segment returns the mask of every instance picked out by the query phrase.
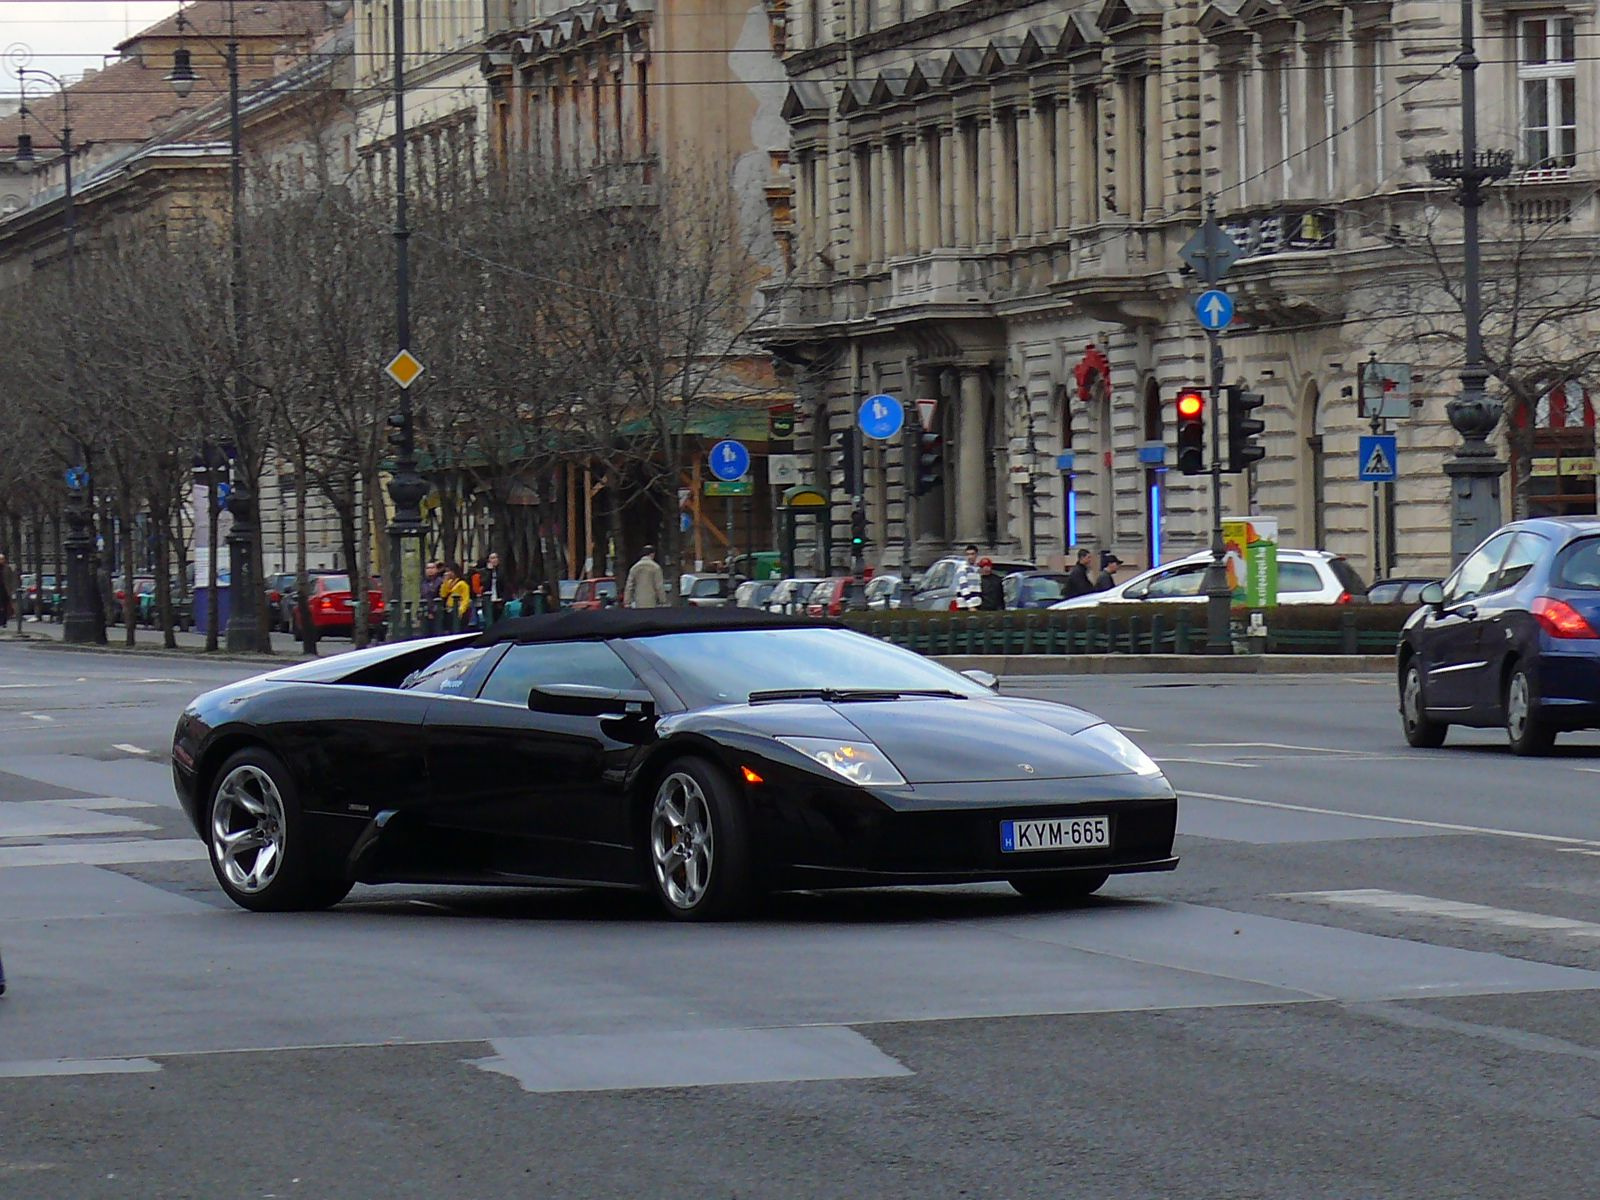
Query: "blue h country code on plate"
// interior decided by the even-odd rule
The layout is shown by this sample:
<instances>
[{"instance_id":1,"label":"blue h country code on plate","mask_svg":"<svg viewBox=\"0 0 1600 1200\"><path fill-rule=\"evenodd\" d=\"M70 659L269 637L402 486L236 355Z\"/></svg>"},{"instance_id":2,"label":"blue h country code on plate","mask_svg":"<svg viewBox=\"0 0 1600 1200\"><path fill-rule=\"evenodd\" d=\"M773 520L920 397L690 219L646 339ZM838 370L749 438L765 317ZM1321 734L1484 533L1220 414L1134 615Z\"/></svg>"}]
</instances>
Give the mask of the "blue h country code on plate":
<instances>
[{"instance_id":1,"label":"blue h country code on plate","mask_svg":"<svg viewBox=\"0 0 1600 1200\"><path fill-rule=\"evenodd\" d=\"M1105 848L1111 846L1110 819L1107 815L1091 817L1063 819L1005 820L1000 822L1002 852L1054 851L1080 849Z\"/></svg>"}]
</instances>

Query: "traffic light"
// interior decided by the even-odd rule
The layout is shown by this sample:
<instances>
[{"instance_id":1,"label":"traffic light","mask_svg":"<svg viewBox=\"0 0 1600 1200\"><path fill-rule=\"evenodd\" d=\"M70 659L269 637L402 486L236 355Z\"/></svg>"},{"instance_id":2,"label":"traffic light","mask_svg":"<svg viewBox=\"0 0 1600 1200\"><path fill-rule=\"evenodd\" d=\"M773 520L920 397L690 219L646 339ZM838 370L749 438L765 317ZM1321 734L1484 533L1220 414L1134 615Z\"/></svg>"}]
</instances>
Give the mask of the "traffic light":
<instances>
[{"instance_id":1,"label":"traffic light","mask_svg":"<svg viewBox=\"0 0 1600 1200\"><path fill-rule=\"evenodd\" d=\"M915 495L922 496L943 483L943 439L938 431L922 430L918 436L918 456Z\"/></svg>"},{"instance_id":2,"label":"traffic light","mask_svg":"<svg viewBox=\"0 0 1600 1200\"><path fill-rule=\"evenodd\" d=\"M1185 388L1179 392L1176 401L1177 427L1177 462L1183 474L1192 476L1204 473L1205 428L1205 397L1199 389Z\"/></svg>"},{"instance_id":3,"label":"traffic light","mask_svg":"<svg viewBox=\"0 0 1600 1200\"><path fill-rule=\"evenodd\" d=\"M843 493L848 496L861 495L860 470L859 432L853 425L838 433L839 446L841 454L842 486Z\"/></svg>"},{"instance_id":4,"label":"traffic light","mask_svg":"<svg viewBox=\"0 0 1600 1200\"><path fill-rule=\"evenodd\" d=\"M854 508L851 514L851 541L852 551L858 553L862 550L866 542L867 522L867 514L863 508Z\"/></svg>"},{"instance_id":5,"label":"traffic light","mask_svg":"<svg viewBox=\"0 0 1600 1200\"><path fill-rule=\"evenodd\" d=\"M389 413L386 418L386 423L389 428L387 439L390 445L402 453L409 450L412 442L411 423L403 413Z\"/></svg>"},{"instance_id":6,"label":"traffic light","mask_svg":"<svg viewBox=\"0 0 1600 1200\"><path fill-rule=\"evenodd\" d=\"M1265 430L1264 421L1250 415L1264 404L1264 397L1258 393L1248 392L1237 386L1229 386L1227 390L1228 414L1229 472L1242 472L1265 456L1266 450L1254 439Z\"/></svg>"}]
</instances>

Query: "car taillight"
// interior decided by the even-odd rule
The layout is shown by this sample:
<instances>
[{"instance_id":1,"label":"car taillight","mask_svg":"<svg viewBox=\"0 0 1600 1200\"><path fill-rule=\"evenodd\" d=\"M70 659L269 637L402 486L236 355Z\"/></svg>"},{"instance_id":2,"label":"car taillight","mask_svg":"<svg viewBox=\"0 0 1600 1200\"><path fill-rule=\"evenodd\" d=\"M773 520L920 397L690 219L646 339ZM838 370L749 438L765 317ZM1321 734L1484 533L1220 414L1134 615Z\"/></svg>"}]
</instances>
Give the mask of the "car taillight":
<instances>
[{"instance_id":1,"label":"car taillight","mask_svg":"<svg viewBox=\"0 0 1600 1200\"><path fill-rule=\"evenodd\" d=\"M833 600L828 607L828 615L835 617L840 616L842 611L842 604L840 600Z\"/></svg>"},{"instance_id":2,"label":"car taillight","mask_svg":"<svg viewBox=\"0 0 1600 1200\"><path fill-rule=\"evenodd\" d=\"M327 611L333 607L333 602L330 596L320 595L312 598L312 607L319 611Z\"/></svg>"},{"instance_id":3,"label":"car taillight","mask_svg":"<svg viewBox=\"0 0 1600 1200\"><path fill-rule=\"evenodd\" d=\"M1348 591L1342 591L1335 601L1336 604L1348 604L1352 603L1352 594Z\"/></svg>"},{"instance_id":4,"label":"car taillight","mask_svg":"<svg viewBox=\"0 0 1600 1200\"><path fill-rule=\"evenodd\" d=\"M956 600L951 600L948 611L955 612L960 610L959 602Z\"/></svg>"},{"instance_id":5,"label":"car taillight","mask_svg":"<svg viewBox=\"0 0 1600 1200\"><path fill-rule=\"evenodd\" d=\"M1564 601L1548 597L1538 597L1532 603L1531 610L1535 619L1542 628L1553 637L1567 639L1594 639L1599 636L1587 620Z\"/></svg>"}]
</instances>

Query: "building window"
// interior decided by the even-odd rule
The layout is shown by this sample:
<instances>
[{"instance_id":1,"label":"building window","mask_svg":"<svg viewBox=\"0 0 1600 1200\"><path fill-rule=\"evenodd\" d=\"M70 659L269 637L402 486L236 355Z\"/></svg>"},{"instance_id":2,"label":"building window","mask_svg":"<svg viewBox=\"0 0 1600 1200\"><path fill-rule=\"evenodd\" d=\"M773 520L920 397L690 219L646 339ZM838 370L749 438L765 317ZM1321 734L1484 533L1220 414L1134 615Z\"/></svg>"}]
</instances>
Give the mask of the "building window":
<instances>
[{"instance_id":1,"label":"building window","mask_svg":"<svg viewBox=\"0 0 1600 1200\"><path fill-rule=\"evenodd\" d=\"M1524 154L1528 168L1568 168L1574 165L1576 150L1576 64L1574 19L1570 17L1524 18L1519 24L1519 56L1518 65Z\"/></svg>"}]
</instances>

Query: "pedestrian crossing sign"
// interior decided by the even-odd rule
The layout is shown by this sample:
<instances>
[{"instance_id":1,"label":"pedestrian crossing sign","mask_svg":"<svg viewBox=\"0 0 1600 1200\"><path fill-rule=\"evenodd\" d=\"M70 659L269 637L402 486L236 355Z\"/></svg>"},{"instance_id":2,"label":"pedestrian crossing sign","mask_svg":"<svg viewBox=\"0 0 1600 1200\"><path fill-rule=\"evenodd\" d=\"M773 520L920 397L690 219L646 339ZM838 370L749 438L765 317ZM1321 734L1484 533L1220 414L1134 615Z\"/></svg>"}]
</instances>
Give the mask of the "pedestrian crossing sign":
<instances>
[{"instance_id":1,"label":"pedestrian crossing sign","mask_svg":"<svg viewBox=\"0 0 1600 1200\"><path fill-rule=\"evenodd\" d=\"M1397 440L1396 435L1370 435L1360 437L1358 453L1359 461L1359 479L1364 482L1395 482L1398 473Z\"/></svg>"}]
</instances>

